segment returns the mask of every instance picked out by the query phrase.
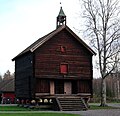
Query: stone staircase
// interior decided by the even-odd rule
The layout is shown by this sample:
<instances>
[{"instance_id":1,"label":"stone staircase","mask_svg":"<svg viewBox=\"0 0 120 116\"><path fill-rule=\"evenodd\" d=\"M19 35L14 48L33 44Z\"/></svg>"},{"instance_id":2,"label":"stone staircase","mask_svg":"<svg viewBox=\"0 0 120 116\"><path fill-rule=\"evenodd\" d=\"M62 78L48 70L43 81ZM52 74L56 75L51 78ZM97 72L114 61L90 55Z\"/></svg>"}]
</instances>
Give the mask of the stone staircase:
<instances>
[{"instance_id":1,"label":"stone staircase","mask_svg":"<svg viewBox=\"0 0 120 116\"><path fill-rule=\"evenodd\" d=\"M64 111L74 111L87 110L88 109L87 106L82 98L75 96L66 96L62 97L56 97L57 105L58 103L59 110Z\"/></svg>"}]
</instances>

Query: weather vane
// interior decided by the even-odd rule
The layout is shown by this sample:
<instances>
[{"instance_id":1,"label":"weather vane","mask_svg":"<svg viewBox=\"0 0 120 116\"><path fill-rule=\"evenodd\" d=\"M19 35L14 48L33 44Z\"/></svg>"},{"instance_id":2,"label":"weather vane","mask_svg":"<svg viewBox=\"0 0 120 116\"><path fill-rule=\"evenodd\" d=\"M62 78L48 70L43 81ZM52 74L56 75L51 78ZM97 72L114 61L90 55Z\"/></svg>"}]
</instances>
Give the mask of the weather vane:
<instances>
[{"instance_id":1,"label":"weather vane","mask_svg":"<svg viewBox=\"0 0 120 116\"><path fill-rule=\"evenodd\" d=\"M60 5L62 8L62 3L60 1Z\"/></svg>"}]
</instances>

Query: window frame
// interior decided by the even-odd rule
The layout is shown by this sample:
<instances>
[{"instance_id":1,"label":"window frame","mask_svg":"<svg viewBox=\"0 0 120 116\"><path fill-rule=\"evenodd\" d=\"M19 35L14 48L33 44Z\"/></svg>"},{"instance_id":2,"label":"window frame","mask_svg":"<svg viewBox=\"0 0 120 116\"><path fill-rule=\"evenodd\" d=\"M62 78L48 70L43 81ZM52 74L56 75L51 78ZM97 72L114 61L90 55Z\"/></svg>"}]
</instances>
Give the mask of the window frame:
<instances>
[{"instance_id":1,"label":"window frame","mask_svg":"<svg viewBox=\"0 0 120 116\"><path fill-rule=\"evenodd\" d=\"M61 63L60 66L60 74L67 75L68 73L68 68L69 70L68 63ZM62 66L65 66L66 67L66 71L62 71Z\"/></svg>"},{"instance_id":2,"label":"window frame","mask_svg":"<svg viewBox=\"0 0 120 116\"><path fill-rule=\"evenodd\" d=\"M60 45L60 50L62 53L66 53L66 46Z\"/></svg>"}]
</instances>

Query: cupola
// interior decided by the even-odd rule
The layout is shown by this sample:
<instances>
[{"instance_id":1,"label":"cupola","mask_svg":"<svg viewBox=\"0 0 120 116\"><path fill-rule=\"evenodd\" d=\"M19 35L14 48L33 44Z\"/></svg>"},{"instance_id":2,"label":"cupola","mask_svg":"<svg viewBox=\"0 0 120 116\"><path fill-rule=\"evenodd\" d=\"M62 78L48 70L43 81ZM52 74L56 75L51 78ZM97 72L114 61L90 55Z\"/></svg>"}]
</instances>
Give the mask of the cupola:
<instances>
[{"instance_id":1,"label":"cupola","mask_svg":"<svg viewBox=\"0 0 120 116\"><path fill-rule=\"evenodd\" d=\"M57 22L56 26L57 28L61 26L62 25L66 25L66 16L61 6L60 9L59 13L57 17Z\"/></svg>"}]
</instances>

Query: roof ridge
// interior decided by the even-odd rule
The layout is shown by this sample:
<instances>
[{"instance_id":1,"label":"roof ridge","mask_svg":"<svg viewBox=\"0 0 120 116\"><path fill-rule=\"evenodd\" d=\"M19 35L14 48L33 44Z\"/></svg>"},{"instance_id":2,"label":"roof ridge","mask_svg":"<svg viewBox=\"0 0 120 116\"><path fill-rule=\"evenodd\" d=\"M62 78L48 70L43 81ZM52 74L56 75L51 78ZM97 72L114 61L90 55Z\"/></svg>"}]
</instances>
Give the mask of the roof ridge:
<instances>
[{"instance_id":1,"label":"roof ridge","mask_svg":"<svg viewBox=\"0 0 120 116\"><path fill-rule=\"evenodd\" d=\"M36 45L29 50L32 52L35 50L41 45L47 41L52 37L66 27L64 26L66 25L63 25L61 26L57 29L48 34L47 36Z\"/></svg>"},{"instance_id":2,"label":"roof ridge","mask_svg":"<svg viewBox=\"0 0 120 116\"><path fill-rule=\"evenodd\" d=\"M97 54L91 49L89 45L88 45L76 34L67 26L66 28L78 41L81 42L84 47L85 47L91 52L95 55Z\"/></svg>"},{"instance_id":3,"label":"roof ridge","mask_svg":"<svg viewBox=\"0 0 120 116\"><path fill-rule=\"evenodd\" d=\"M37 40L32 44L29 46L15 57L11 60L14 61L16 57L23 55L25 53L29 52L29 51L33 52L35 50L41 45L48 40L53 36L54 36L54 34L58 33L60 31L65 28L66 25L63 25L58 28L54 30L42 37ZM38 42L38 43L37 44L37 42ZM35 44L35 45L34 46L34 44Z\"/></svg>"},{"instance_id":4,"label":"roof ridge","mask_svg":"<svg viewBox=\"0 0 120 116\"><path fill-rule=\"evenodd\" d=\"M76 39L77 40L89 51L94 55L96 55L96 54L83 40L76 34L66 25L61 25L61 26L51 32L44 36L35 41L35 42L28 47L15 57L11 60L13 61L18 57L28 52L33 52L39 47L54 36L58 33L64 29L66 29L71 35L72 33L72 37L73 35Z\"/></svg>"}]
</instances>

